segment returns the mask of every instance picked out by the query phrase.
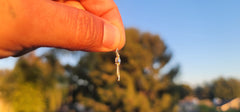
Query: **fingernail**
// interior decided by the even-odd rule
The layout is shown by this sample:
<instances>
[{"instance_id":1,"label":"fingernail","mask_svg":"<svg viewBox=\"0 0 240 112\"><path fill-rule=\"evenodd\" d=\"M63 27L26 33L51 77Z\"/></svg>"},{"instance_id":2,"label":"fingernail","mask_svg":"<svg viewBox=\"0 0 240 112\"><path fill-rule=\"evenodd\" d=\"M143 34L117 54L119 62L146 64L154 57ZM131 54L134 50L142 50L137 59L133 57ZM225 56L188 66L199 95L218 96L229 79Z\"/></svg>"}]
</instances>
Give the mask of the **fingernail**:
<instances>
[{"instance_id":1,"label":"fingernail","mask_svg":"<svg viewBox=\"0 0 240 112\"><path fill-rule=\"evenodd\" d=\"M104 31L103 42L103 46L110 49L115 49L119 43L120 39L120 33L118 29L118 28L113 25L109 23L105 23L104 26Z\"/></svg>"}]
</instances>

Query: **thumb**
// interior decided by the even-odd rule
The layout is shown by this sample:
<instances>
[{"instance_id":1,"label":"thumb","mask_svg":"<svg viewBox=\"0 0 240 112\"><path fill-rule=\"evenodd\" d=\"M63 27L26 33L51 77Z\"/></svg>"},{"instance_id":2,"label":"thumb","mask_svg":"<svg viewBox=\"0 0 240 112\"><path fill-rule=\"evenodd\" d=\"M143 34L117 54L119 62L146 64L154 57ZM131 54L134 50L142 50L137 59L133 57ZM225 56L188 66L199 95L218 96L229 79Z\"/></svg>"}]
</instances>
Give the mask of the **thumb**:
<instances>
[{"instance_id":1,"label":"thumb","mask_svg":"<svg viewBox=\"0 0 240 112\"><path fill-rule=\"evenodd\" d=\"M27 8L24 10L27 14L31 14L32 18L24 19L28 22L23 22L27 29L23 31L31 31L28 36L35 39L29 39L28 42L32 46L37 46L54 47L67 49L72 50L97 51L98 52L107 51L111 51L118 48L120 40L120 32L118 28L109 22L84 10L71 7L53 2L48 1L44 1L37 4L29 6L32 8ZM26 17L30 15L26 15Z\"/></svg>"}]
</instances>

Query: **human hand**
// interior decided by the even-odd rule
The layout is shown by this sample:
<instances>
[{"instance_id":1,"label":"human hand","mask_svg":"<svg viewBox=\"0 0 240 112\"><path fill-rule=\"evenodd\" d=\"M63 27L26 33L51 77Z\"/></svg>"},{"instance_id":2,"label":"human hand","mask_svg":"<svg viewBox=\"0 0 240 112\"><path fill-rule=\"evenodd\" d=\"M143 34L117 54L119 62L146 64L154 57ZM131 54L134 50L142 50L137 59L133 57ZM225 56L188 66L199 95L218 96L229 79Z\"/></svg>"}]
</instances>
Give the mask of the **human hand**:
<instances>
[{"instance_id":1,"label":"human hand","mask_svg":"<svg viewBox=\"0 0 240 112\"><path fill-rule=\"evenodd\" d=\"M18 56L26 53L34 49L41 47L51 47L62 48L70 50L78 50L99 52L103 52L115 50L116 48L120 49L124 46L125 42L125 36L124 27L121 18L120 14L116 5L113 0L72 0L66 1L36 0L0 0L0 58L11 56Z\"/></svg>"}]
</instances>

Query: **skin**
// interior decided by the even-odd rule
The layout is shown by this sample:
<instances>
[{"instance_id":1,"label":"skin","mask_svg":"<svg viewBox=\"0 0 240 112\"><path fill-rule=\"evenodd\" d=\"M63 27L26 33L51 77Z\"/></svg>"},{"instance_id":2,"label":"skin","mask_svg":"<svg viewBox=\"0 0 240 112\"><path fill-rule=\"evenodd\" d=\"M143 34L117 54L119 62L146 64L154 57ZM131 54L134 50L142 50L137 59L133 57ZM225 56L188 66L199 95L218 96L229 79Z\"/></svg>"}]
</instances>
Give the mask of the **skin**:
<instances>
[{"instance_id":1,"label":"skin","mask_svg":"<svg viewBox=\"0 0 240 112\"><path fill-rule=\"evenodd\" d=\"M0 58L3 58L11 56L19 56L24 54L30 51L40 47L50 47L61 48L71 50L79 50L93 52L105 52L112 51L116 49L120 49L124 46L125 42L125 35L124 28L120 14L116 5L113 0L79 0L77 1L73 0L63 1L41 0L0 0Z\"/></svg>"}]
</instances>

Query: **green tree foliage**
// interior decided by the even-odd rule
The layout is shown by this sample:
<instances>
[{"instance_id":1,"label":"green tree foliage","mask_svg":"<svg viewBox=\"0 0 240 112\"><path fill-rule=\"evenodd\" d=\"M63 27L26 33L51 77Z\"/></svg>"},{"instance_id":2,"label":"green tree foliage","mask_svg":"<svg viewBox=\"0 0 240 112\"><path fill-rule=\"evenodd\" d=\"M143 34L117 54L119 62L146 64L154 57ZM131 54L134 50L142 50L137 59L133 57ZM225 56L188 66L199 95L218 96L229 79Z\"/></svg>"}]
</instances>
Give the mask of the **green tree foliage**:
<instances>
[{"instance_id":1,"label":"green tree foliage","mask_svg":"<svg viewBox=\"0 0 240 112\"><path fill-rule=\"evenodd\" d=\"M238 97L240 97L240 81L239 81L235 79L229 78L231 79L218 78L220 79L215 80L213 84L213 92L215 97L218 97L223 99L228 100Z\"/></svg>"},{"instance_id":2,"label":"green tree foliage","mask_svg":"<svg viewBox=\"0 0 240 112\"><path fill-rule=\"evenodd\" d=\"M210 85L205 85L204 87L200 87L200 86L194 89L196 90L194 91L196 96L200 99L213 99L214 97L212 84Z\"/></svg>"},{"instance_id":3,"label":"green tree foliage","mask_svg":"<svg viewBox=\"0 0 240 112\"><path fill-rule=\"evenodd\" d=\"M232 109L230 109L225 112L240 112L240 110Z\"/></svg>"},{"instance_id":4,"label":"green tree foliage","mask_svg":"<svg viewBox=\"0 0 240 112\"><path fill-rule=\"evenodd\" d=\"M195 94L198 98L203 99L213 99L215 97L222 98L220 99L226 100L230 100L234 98L240 97L240 81L232 78L227 79L223 78L219 77L221 78L219 78L215 80L211 83L202 87L197 87L195 90Z\"/></svg>"},{"instance_id":5,"label":"green tree foliage","mask_svg":"<svg viewBox=\"0 0 240 112\"><path fill-rule=\"evenodd\" d=\"M217 111L215 107L211 107L204 105L199 105L198 108L199 108L199 112L217 112Z\"/></svg>"},{"instance_id":6,"label":"green tree foliage","mask_svg":"<svg viewBox=\"0 0 240 112\"><path fill-rule=\"evenodd\" d=\"M168 63L171 58L171 54L164 43L158 35L153 35L149 33L141 33L135 29L127 29L126 32L127 41L126 45L120 52L122 62L120 67L121 80L118 84L116 81L116 67L114 64L115 52L107 53L89 53L81 59L79 63L76 67L66 66L66 70L72 75L72 83L77 86L73 93L73 97L74 101L78 102L84 105L87 109L92 109L97 112L112 112L110 111L123 112L168 112L172 111L178 100L178 99L183 97L189 93L184 92L180 96L178 91L188 90L189 88L185 86L177 86L173 81L179 70L179 66L177 66L172 69L166 74L160 74L159 71Z\"/></svg>"},{"instance_id":7,"label":"green tree foliage","mask_svg":"<svg viewBox=\"0 0 240 112\"><path fill-rule=\"evenodd\" d=\"M1 78L0 90L2 98L6 98L4 99L11 104L11 106L15 112L47 112L45 111L51 112L55 111L59 108L61 104L64 91L64 83L59 79L63 79L64 75L64 69L57 60L55 56L51 53L47 53L42 58L37 57L33 54L20 58L11 72L9 72L3 76Z\"/></svg>"}]
</instances>

